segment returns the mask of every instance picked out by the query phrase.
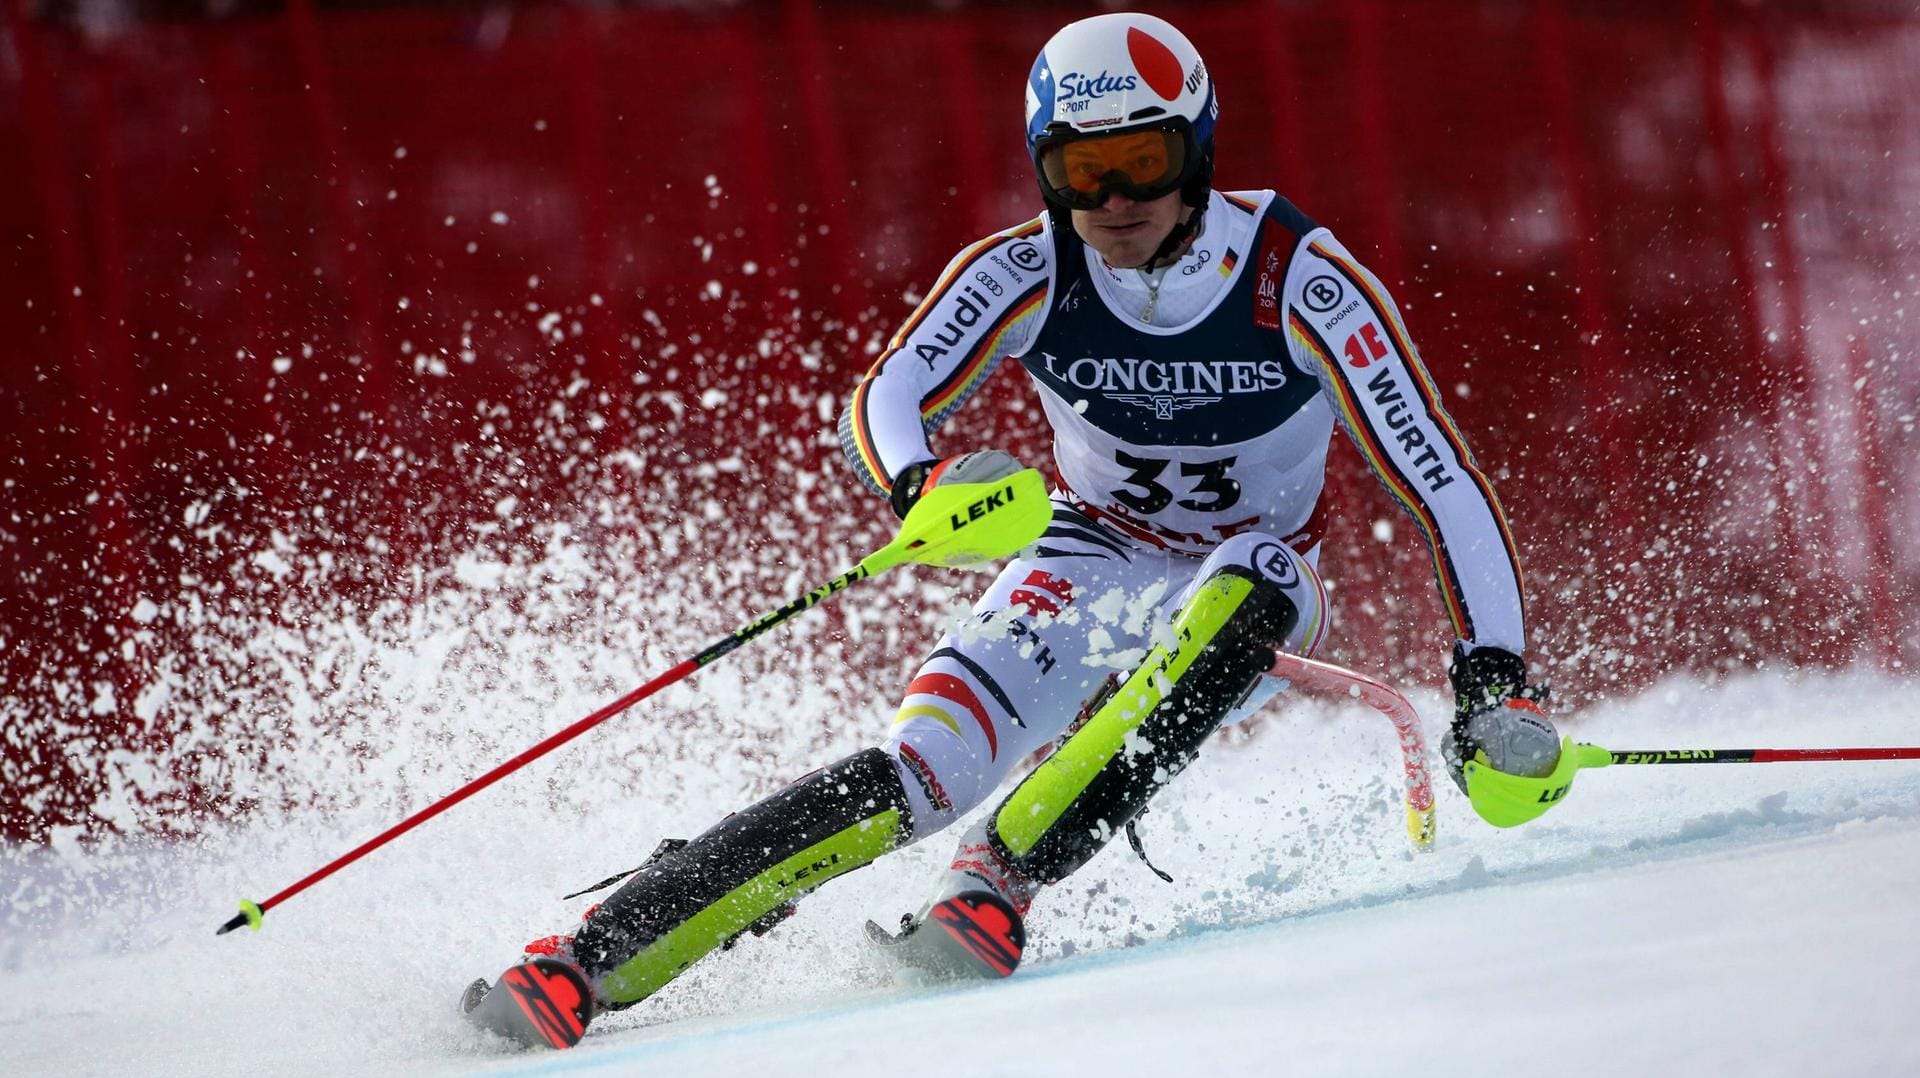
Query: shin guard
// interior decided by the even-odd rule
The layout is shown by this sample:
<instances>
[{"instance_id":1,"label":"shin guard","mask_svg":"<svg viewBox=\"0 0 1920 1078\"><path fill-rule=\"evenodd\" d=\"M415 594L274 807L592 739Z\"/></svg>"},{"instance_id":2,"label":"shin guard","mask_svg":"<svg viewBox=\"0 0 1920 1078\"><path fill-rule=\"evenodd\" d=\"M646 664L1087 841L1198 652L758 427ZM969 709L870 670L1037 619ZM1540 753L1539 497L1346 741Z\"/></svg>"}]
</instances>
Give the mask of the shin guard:
<instances>
[{"instance_id":1,"label":"shin guard","mask_svg":"<svg viewBox=\"0 0 1920 1078\"><path fill-rule=\"evenodd\" d=\"M892 757L878 748L866 750L800 779L764 801L728 817L681 848L645 866L596 909L575 935L571 950L609 1007L622 1007L645 999L709 952L741 934L775 908L837 876L867 864L905 842L911 833L908 803Z\"/></svg>"},{"instance_id":2,"label":"shin guard","mask_svg":"<svg viewBox=\"0 0 1920 1078\"><path fill-rule=\"evenodd\" d=\"M1149 799L1194 758L1205 739L1249 691L1272 661L1272 646L1290 632L1299 612L1278 587L1249 570L1230 566L1202 584L1174 619L1172 644L1157 646L1116 692L993 812L989 839L1017 870L1038 882L1057 883L1086 862L1143 809Z\"/></svg>"}]
</instances>

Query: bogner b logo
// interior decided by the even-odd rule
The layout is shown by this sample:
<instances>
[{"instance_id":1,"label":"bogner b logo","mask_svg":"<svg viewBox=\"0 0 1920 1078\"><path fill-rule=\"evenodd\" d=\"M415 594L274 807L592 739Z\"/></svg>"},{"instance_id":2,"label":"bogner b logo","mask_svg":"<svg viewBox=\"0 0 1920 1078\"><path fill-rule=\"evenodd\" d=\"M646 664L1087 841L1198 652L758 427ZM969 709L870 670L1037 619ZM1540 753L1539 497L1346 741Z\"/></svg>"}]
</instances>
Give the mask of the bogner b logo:
<instances>
[{"instance_id":1,"label":"bogner b logo","mask_svg":"<svg viewBox=\"0 0 1920 1078\"><path fill-rule=\"evenodd\" d=\"M1325 314L1335 309L1344 297L1344 289L1340 282L1330 275L1316 275L1307 282L1304 292L1304 303L1308 310L1318 314Z\"/></svg>"}]
</instances>

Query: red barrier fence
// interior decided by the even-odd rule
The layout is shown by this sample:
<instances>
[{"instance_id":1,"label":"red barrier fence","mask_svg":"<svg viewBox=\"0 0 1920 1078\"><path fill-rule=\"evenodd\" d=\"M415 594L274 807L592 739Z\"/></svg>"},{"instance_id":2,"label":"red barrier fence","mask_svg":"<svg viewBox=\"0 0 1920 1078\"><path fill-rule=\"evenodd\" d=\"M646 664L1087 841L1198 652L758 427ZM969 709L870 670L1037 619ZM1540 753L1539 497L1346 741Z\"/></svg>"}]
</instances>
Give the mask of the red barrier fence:
<instances>
[{"instance_id":1,"label":"red barrier fence","mask_svg":"<svg viewBox=\"0 0 1920 1078\"><path fill-rule=\"evenodd\" d=\"M874 530L829 434L833 406L953 250L1039 209L1020 143L1022 80L1037 46L1087 5L960 5L950 12L777 0L700 11L547 7L316 9L311 0L184 18L135 6L88 25L28 0L0 0L0 629L6 837L89 821L109 748L168 761L180 702L153 702L155 670L206 642L166 615L185 597L229 611L270 611L302 586L364 603L411 596L460 549L514 541L516 522L567 516L589 490L631 508L666 486L724 528L758 528L742 490L814 489ZM1913 662L1920 564L1914 309L1920 285L1920 17L1901 4L1277 1L1157 5L1196 41L1222 89L1221 186L1275 186L1340 235L1393 287L1453 412L1500 488L1527 560L1536 648L1573 701L1674 668ZM1336 451L1337 526L1325 558L1340 621L1334 659L1432 681L1446 640L1422 553L1349 452ZM1008 369L936 445L1004 444L1039 460L1039 422ZM201 786L189 800L243 809L245 797ZM775 582L805 543L762 553Z\"/></svg>"}]
</instances>

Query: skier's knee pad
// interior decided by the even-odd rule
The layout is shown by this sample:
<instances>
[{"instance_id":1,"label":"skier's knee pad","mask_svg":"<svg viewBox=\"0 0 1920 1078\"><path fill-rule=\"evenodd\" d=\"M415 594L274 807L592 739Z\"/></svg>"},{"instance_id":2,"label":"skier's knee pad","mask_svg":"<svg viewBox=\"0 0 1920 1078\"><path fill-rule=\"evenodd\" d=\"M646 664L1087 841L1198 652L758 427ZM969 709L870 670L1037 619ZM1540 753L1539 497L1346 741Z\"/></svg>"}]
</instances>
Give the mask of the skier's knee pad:
<instances>
[{"instance_id":1,"label":"skier's knee pad","mask_svg":"<svg viewBox=\"0 0 1920 1078\"><path fill-rule=\"evenodd\" d=\"M735 938L779 906L844 873L863 866L907 841L912 829L909 806L892 755L873 747L805 776L765 800L728 817L680 849L642 868L591 914L574 938L573 953L603 998L620 1007L647 997L711 950Z\"/></svg>"},{"instance_id":2,"label":"skier's knee pad","mask_svg":"<svg viewBox=\"0 0 1920 1078\"><path fill-rule=\"evenodd\" d=\"M1242 564L1226 564L1194 589L1173 620L1171 639L1155 646L1144 661L1063 745L1017 787L992 815L990 833L999 850L1025 875L1044 882L1058 882L1090 858L1196 755L1201 744L1271 665L1274 643L1288 639L1298 625L1299 611L1278 583Z\"/></svg>"},{"instance_id":3,"label":"skier's knee pad","mask_svg":"<svg viewBox=\"0 0 1920 1078\"><path fill-rule=\"evenodd\" d=\"M1204 580L1232 566L1249 569L1278 588L1295 610L1295 619L1286 633L1270 643L1286 653L1312 656L1325 638L1329 621L1325 591L1314 566L1308 559L1277 538L1261 533L1246 533L1226 540L1211 552L1200 573Z\"/></svg>"}]
</instances>

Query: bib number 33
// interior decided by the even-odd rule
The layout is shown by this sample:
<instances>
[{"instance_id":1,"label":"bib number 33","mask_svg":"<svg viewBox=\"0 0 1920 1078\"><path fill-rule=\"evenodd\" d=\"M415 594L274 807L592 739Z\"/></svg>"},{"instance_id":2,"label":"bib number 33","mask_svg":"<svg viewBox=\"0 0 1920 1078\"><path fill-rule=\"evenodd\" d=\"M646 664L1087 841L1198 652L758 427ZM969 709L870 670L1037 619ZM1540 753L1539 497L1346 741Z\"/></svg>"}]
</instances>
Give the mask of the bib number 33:
<instances>
[{"instance_id":1,"label":"bib number 33","mask_svg":"<svg viewBox=\"0 0 1920 1078\"><path fill-rule=\"evenodd\" d=\"M1166 459L1136 457L1123 451L1116 451L1115 461L1132 472L1123 480L1124 488L1109 491L1109 497L1144 515L1153 515L1173 504L1194 512L1217 512L1229 509L1241 499L1241 485L1227 474L1238 458L1232 457L1202 462L1180 461L1178 473L1186 481L1187 494L1176 501L1176 493L1160 482L1160 478L1174 461Z\"/></svg>"}]
</instances>

